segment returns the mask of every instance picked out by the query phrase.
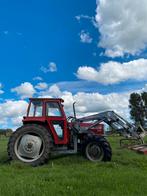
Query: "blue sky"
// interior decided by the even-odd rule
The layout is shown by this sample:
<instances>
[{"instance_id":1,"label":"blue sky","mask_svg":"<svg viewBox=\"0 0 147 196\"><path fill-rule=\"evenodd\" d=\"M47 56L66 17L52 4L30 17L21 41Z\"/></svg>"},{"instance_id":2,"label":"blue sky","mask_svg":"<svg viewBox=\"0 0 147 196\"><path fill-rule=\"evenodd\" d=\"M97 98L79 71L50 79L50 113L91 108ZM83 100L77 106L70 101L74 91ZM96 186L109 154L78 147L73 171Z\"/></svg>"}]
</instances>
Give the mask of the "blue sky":
<instances>
[{"instance_id":1,"label":"blue sky","mask_svg":"<svg viewBox=\"0 0 147 196\"><path fill-rule=\"evenodd\" d=\"M60 81L69 81L76 80L75 73L79 65L87 64L89 63L96 66L97 62L96 58L92 56L92 52L97 51L96 43L88 46L80 43L79 36L80 31L83 27L92 31L96 31L89 21L84 21L79 24L75 18L75 16L81 13L90 14L91 16L95 14L96 2L87 1L87 3L83 8L83 1L70 1L64 0L62 1L58 0L50 1L46 0L42 1L12 1L0 1L0 16L1 20L0 29L1 34L0 37L0 50L1 56L0 61L1 67L0 78L6 89L6 90L18 85L23 81L32 81L32 78L38 75L44 78L47 82L52 83ZM46 75L40 71L40 65L47 66L50 61L56 62L59 72ZM7 96L6 94L2 96Z\"/></svg>"},{"instance_id":2,"label":"blue sky","mask_svg":"<svg viewBox=\"0 0 147 196\"><path fill-rule=\"evenodd\" d=\"M90 97L94 95L97 101L93 107L96 105L102 109L113 108L123 114L128 110L127 102L130 92L135 91L146 90L147 77L146 76L146 53L147 33L145 28L147 19L146 11L146 0L141 0L139 9L136 0L131 4L129 0L117 4L116 1L101 0L93 1L89 0L85 1L81 0L32 0L28 1L24 0L0 1L0 93L0 112L3 112L4 108L10 104L12 107L8 113L12 113L12 120L17 122L11 124L11 126L16 126L24 113L24 109L26 101L29 96L60 96L69 99L69 93L71 102L75 99L80 102L78 111L87 113L96 112L94 109L84 106L84 103L88 105L90 101L86 103L84 101L84 95ZM11 123L8 123L10 115L6 114L0 117L3 119L0 123L2 127L7 127ZM24 107L19 107L20 111L17 112L12 109L17 102ZM114 95L116 98L116 102L120 102L122 106L110 104ZM102 106L98 102L103 100L106 99ZM68 100L65 104L70 112ZM29 94L23 93L28 90ZM53 70L50 69L53 63ZM126 6L128 15L126 16ZM81 91L83 94L78 95Z\"/></svg>"}]
</instances>

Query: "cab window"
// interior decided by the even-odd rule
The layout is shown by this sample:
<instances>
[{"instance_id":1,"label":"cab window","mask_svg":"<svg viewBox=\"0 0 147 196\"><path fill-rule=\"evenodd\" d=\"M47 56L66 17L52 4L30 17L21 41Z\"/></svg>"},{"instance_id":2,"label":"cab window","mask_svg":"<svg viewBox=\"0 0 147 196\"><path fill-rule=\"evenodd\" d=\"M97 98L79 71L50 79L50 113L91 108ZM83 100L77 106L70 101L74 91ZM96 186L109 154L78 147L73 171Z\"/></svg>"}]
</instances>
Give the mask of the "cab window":
<instances>
[{"instance_id":1,"label":"cab window","mask_svg":"<svg viewBox=\"0 0 147 196\"><path fill-rule=\"evenodd\" d=\"M59 104L54 102L50 102L48 103L47 104L47 116L55 116L59 117L62 116L59 106Z\"/></svg>"},{"instance_id":2,"label":"cab window","mask_svg":"<svg viewBox=\"0 0 147 196\"><path fill-rule=\"evenodd\" d=\"M35 101L31 102L31 104L29 114L30 117L41 117L42 115L43 109L43 105L42 101Z\"/></svg>"}]
</instances>

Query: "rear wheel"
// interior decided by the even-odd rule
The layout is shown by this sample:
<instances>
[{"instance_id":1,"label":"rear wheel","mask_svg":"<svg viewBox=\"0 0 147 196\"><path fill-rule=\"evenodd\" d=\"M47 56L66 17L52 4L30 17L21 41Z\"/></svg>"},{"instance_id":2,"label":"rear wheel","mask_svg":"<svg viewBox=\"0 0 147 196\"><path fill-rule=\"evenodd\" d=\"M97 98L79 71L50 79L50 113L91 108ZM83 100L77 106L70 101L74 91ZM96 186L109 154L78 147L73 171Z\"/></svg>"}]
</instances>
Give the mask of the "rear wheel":
<instances>
[{"instance_id":1,"label":"rear wheel","mask_svg":"<svg viewBox=\"0 0 147 196\"><path fill-rule=\"evenodd\" d=\"M84 145L84 153L87 159L88 159L93 162L106 161L111 161L112 153L112 151L110 145L106 139L102 137L98 137L94 136L92 138L88 138Z\"/></svg>"},{"instance_id":2,"label":"rear wheel","mask_svg":"<svg viewBox=\"0 0 147 196\"><path fill-rule=\"evenodd\" d=\"M42 126L32 124L34 125L25 125L15 131L12 135L9 140L8 147L8 155L11 161L12 160L19 160L25 163L31 164L33 166L38 166L43 164L47 162L49 158L51 150L52 144L52 140L50 135L46 128L45 128Z\"/></svg>"}]
</instances>

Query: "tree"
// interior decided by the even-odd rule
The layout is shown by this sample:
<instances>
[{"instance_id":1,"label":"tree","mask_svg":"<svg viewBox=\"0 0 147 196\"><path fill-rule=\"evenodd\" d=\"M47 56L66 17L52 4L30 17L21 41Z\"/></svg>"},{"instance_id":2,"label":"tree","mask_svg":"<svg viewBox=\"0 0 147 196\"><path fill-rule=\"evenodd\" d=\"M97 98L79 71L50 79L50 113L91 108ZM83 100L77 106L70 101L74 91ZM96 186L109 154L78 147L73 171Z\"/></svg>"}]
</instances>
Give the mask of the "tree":
<instances>
[{"instance_id":1,"label":"tree","mask_svg":"<svg viewBox=\"0 0 147 196\"><path fill-rule=\"evenodd\" d=\"M147 93L143 92L145 93L142 93L141 95L138 93L133 93L130 95L129 104L130 102L129 108L130 106L130 111L131 119L133 119L135 123L140 123L143 127L145 118L145 113L147 106Z\"/></svg>"},{"instance_id":2,"label":"tree","mask_svg":"<svg viewBox=\"0 0 147 196\"><path fill-rule=\"evenodd\" d=\"M141 94L144 105L143 108L144 106L144 113L146 120L147 118L147 92L144 92Z\"/></svg>"}]
</instances>

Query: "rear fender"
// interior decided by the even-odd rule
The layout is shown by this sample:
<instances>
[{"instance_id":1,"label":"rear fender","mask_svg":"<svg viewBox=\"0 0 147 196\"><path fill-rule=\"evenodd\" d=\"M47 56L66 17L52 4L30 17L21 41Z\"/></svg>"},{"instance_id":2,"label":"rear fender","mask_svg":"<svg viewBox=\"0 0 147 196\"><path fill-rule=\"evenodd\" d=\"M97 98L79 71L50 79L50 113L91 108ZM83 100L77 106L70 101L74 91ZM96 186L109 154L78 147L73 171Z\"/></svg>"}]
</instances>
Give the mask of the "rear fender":
<instances>
[{"instance_id":1,"label":"rear fender","mask_svg":"<svg viewBox=\"0 0 147 196\"><path fill-rule=\"evenodd\" d=\"M55 139L51 129L50 128L46 120L41 119L39 120L31 120L27 121L23 120L23 125L25 125L30 124L28 125L33 124L34 124L42 126L46 128L50 133L53 139Z\"/></svg>"}]
</instances>

